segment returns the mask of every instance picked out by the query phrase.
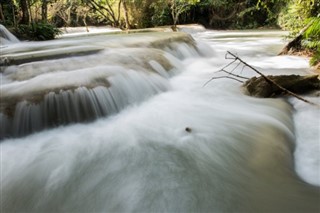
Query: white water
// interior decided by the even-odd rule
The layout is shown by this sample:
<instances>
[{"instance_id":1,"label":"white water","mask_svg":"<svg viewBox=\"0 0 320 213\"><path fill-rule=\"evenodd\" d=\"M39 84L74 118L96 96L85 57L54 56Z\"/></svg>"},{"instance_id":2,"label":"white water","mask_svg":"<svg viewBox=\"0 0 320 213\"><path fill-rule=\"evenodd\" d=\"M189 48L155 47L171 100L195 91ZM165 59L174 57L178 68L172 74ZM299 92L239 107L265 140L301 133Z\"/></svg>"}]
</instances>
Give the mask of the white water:
<instances>
[{"instance_id":1,"label":"white water","mask_svg":"<svg viewBox=\"0 0 320 213\"><path fill-rule=\"evenodd\" d=\"M0 52L2 48L2 46L3 46L7 44L10 44L19 42L19 40L10 32L2 25L0 23Z\"/></svg>"},{"instance_id":2,"label":"white water","mask_svg":"<svg viewBox=\"0 0 320 213\"><path fill-rule=\"evenodd\" d=\"M294 167L300 176L310 183L320 185L319 168L319 109L290 98L294 109L282 99L259 99L248 97L242 94L239 83L228 79L215 79L204 87L204 83L212 77L222 75L214 72L228 63L223 56L227 50L236 52L247 62L256 66L267 74L295 72L307 73L307 62L300 57L274 56L284 43L278 35L266 36L262 33L249 37L242 33L206 31L193 34L208 57L201 57L182 45L180 49L185 56L178 66L180 73L168 81L171 89L139 104L131 105L117 114L91 123L63 126L18 139L9 139L1 142L1 207L4 212L315 212L319 211L319 187L307 185L294 174ZM256 74L245 68L240 74L250 76ZM320 98L311 97L314 102ZM295 161L291 158L294 151ZM208 51L208 44L213 48Z\"/></svg>"},{"instance_id":3,"label":"white water","mask_svg":"<svg viewBox=\"0 0 320 213\"><path fill-rule=\"evenodd\" d=\"M68 37L73 36L86 35L91 34L89 35L95 34L99 34L115 32L121 32L121 29L117 28L109 27L102 26L104 27L95 27L89 26L87 27L71 27L60 28L60 29L62 33L59 37Z\"/></svg>"}]
</instances>

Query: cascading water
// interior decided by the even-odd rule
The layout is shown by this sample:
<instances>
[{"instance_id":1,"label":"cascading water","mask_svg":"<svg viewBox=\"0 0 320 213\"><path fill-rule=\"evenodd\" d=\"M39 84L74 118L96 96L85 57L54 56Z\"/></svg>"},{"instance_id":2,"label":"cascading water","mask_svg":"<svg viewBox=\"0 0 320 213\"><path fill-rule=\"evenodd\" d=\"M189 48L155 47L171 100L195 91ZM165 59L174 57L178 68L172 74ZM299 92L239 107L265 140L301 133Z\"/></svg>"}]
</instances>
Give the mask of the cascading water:
<instances>
[{"instance_id":1,"label":"cascading water","mask_svg":"<svg viewBox=\"0 0 320 213\"><path fill-rule=\"evenodd\" d=\"M12 43L16 43L20 41L9 31L2 25L0 23L0 49L1 47L1 46Z\"/></svg>"},{"instance_id":2,"label":"cascading water","mask_svg":"<svg viewBox=\"0 0 320 213\"><path fill-rule=\"evenodd\" d=\"M2 65L5 67L2 75L3 81L2 87L0 120L3 127L0 132L0 138L17 137L25 135L58 125L88 121L116 113L123 109L128 105L140 102L154 95L167 90L171 87L168 79L181 64L172 54L179 58L189 57L187 49L193 50L193 54L198 54L193 39L183 34L177 34L176 40L184 39L190 42L180 45L173 41L156 49L151 45L158 46L165 37L157 38L152 37L146 47L133 41L121 46L112 47L113 43L103 44L107 48L96 47L103 42L100 35L91 41L87 39L80 40L76 43L72 41L48 42L39 43L30 43L29 48L26 44L10 46L3 50L3 61L7 61L11 66ZM64 45L69 46L77 54L81 52L78 56L66 57ZM85 44L84 52L79 48L74 46L80 42ZM166 49L164 52L161 48Z\"/></svg>"},{"instance_id":3,"label":"cascading water","mask_svg":"<svg viewBox=\"0 0 320 213\"><path fill-rule=\"evenodd\" d=\"M319 160L317 153L319 134L317 130L319 109L297 102L293 99L289 100L293 107L284 99L259 99L248 97L242 94L239 83L226 78L215 79L203 87L212 76L222 76L215 71L229 62L223 59L226 50L235 51L250 63L267 73L285 73L294 68L304 74L308 64L298 57L274 56L284 43L276 32L249 33L228 33L212 31L192 32L198 44L187 39L167 40L157 34L134 35L110 39L105 36L95 37L94 41L79 38L77 42L65 40L55 41L46 45L75 47L77 43L99 51L83 56L65 57L64 53L55 53L55 58L50 60L24 63L27 59L24 53L17 54L19 48L27 52L31 50L26 45L11 47L5 50L7 59L16 65L6 67L2 75L2 121L8 129L2 137L15 136L13 132L18 130L30 133L34 130L25 130L34 126L58 126L18 139L3 139L1 143L1 211L6 212L319 212L319 187L307 184L299 178L294 169L306 180L319 186ZM311 123L306 127L301 126L301 120L306 110ZM41 58L37 51L43 51L44 45L36 43L31 53ZM248 69L244 69L241 74L248 76L255 75ZM300 141L308 141L308 147L304 144L299 152ZM304 135L305 128L315 135ZM89 123L76 123L99 118ZM305 157L307 152L309 161L299 160ZM115 41L126 41L117 46ZM112 40L109 44L102 43Z\"/></svg>"}]
</instances>

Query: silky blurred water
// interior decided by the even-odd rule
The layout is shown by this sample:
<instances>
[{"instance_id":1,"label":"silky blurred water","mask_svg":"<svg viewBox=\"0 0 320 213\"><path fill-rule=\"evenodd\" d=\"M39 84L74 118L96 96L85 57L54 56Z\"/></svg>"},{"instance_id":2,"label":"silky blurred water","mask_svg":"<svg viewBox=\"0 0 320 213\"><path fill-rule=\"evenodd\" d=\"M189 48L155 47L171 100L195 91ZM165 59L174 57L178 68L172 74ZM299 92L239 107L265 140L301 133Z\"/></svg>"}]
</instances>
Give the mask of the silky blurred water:
<instances>
[{"instance_id":1,"label":"silky blurred water","mask_svg":"<svg viewBox=\"0 0 320 213\"><path fill-rule=\"evenodd\" d=\"M158 70L160 81L164 83L166 89L148 96L141 101L122 104L123 109L94 121L60 126L17 139L8 139L1 141L1 207L3 212L315 212L319 211L319 184L319 109L294 99L261 99L245 96L242 91L241 83L225 78L214 79L204 86L207 81L213 77L220 77L225 74L216 72L231 61L224 58L226 51L231 51L266 74L288 74L296 71L303 75L309 72L307 61L303 58L290 56L275 56L284 44L281 32L226 32L202 30L191 32L196 41L198 50L184 43L176 44L176 48L162 48L171 64L171 70L167 76L165 67L150 60L151 67L139 66L140 68ZM137 99L149 89L145 87L139 92L141 78L132 78L130 74L124 74L117 85L121 88L123 101L130 97ZM138 67L125 64L106 60L105 65L117 63L123 69L136 73ZM234 72L249 77L257 74L250 69L239 67ZM124 49L123 53L140 61L134 51ZM144 81L151 82L152 77L145 76ZM318 101L317 97L311 96L312 101ZM16 84L15 80L9 84Z\"/></svg>"}]
</instances>

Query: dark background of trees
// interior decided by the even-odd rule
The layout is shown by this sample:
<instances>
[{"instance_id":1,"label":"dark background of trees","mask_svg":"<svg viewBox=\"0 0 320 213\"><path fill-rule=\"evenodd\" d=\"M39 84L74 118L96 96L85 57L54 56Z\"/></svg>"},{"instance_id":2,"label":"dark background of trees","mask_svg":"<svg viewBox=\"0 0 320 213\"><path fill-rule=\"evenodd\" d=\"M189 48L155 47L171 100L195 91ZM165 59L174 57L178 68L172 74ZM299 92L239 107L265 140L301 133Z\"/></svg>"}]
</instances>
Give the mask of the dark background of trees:
<instances>
[{"instance_id":1,"label":"dark background of trees","mask_svg":"<svg viewBox=\"0 0 320 213\"><path fill-rule=\"evenodd\" d=\"M201 24L210 29L246 29L269 28L279 28L291 31L293 36L299 33L306 26L310 26L303 34L302 46L312 51L318 57L315 61L320 61L320 0L0 0L0 24L4 25L20 38L39 40L53 39L59 32L58 27L64 27L87 26L92 25L96 26L107 25L124 29L146 28L167 25L197 23Z\"/></svg>"},{"instance_id":2,"label":"dark background of trees","mask_svg":"<svg viewBox=\"0 0 320 213\"><path fill-rule=\"evenodd\" d=\"M178 17L177 24L198 23L202 24L208 28L222 29L233 28L255 28L265 26L277 26L277 16L289 1L287 0L269 0L265 1L257 0L161 0L1 0L0 7L0 23L6 26L16 26L19 24L29 24L33 22L46 22L55 25L56 27L73 26L98 25L108 25L123 28L142 28L173 24L174 18L172 15L173 5L177 7ZM181 12L178 11L182 8Z\"/></svg>"}]
</instances>

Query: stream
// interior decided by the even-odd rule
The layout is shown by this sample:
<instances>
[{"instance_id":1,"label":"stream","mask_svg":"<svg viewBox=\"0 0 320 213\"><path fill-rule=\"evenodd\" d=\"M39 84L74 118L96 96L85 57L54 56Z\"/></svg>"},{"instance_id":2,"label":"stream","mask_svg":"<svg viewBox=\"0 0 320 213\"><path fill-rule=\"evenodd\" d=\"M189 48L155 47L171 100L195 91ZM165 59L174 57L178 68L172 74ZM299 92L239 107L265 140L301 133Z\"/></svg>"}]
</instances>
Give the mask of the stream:
<instances>
[{"instance_id":1,"label":"stream","mask_svg":"<svg viewBox=\"0 0 320 213\"><path fill-rule=\"evenodd\" d=\"M120 33L69 35L52 41L40 42L28 42L10 41L10 36L3 37L1 45L1 100L0 111L1 212L198 212L320 212L320 108L290 97L260 99L246 96L240 82L226 78L227 74L218 71L231 61L225 57L227 51L236 54L249 64L267 75L294 74L311 74L307 59L296 56L276 56L284 45L285 32L268 30L246 31L220 31L206 30L199 26L184 26L179 33L167 32L157 32L125 34ZM245 77L252 77L258 75L248 67L234 64L228 70ZM319 90L302 97L320 104Z\"/></svg>"}]
</instances>

